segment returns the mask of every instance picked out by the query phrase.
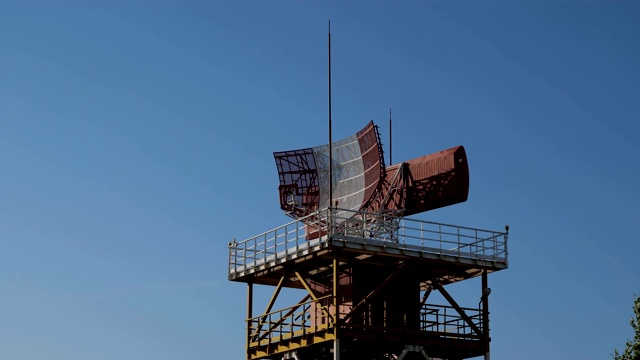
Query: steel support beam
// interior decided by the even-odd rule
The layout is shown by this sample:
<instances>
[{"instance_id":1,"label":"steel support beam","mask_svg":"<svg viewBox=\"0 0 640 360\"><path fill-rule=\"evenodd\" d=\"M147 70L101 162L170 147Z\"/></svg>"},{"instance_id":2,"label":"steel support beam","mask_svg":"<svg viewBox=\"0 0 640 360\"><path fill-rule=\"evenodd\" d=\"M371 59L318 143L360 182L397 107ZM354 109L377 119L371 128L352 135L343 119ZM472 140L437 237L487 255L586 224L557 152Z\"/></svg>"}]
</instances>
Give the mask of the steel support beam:
<instances>
[{"instance_id":1,"label":"steel support beam","mask_svg":"<svg viewBox=\"0 0 640 360\"><path fill-rule=\"evenodd\" d=\"M426 290L421 300L419 308L422 308L426 302L429 296L432 291L432 288L430 288Z\"/></svg>"},{"instance_id":2,"label":"steel support beam","mask_svg":"<svg viewBox=\"0 0 640 360\"><path fill-rule=\"evenodd\" d=\"M487 269L484 269L482 273L482 302L483 306L482 311L482 316L484 336L483 340L485 343L485 349L484 360L490 360L490 346L489 323L489 304L488 300L490 291L488 287L488 274Z\"/></svg>"},{"instance_id":3,"label":"steel support beam","mask_svg":"<svg viewBox=\"0 0 640 360\"><path fill-rule=\"evenodd\" d=\"M252 334L251 327L252 310L253 300L253 283L248 281L247 286L247 338L246 342L247 358L249 355L249 351L251 339L251 332Z\"/></svg>"},{"instance_id":4,"label":"steel support beam","mask_svg":"<svg viewBox=\"0 0 640 360\"><path fill-rule=\"evenodd\" d=\"M268 336L268 334L284 322L284 320L290 316L303 304L310 299L310 294L309 296L308 294L286 313L281 317L281 319L276 322L272 324L268 331L267 331L262 335L259 337L258 341L262 340L263 339Z\"/></svg>"},{"instance_id":5,"label":"steel support beam","mask_svg":"<svg viewBox=\"0 0 640 360\"><path fill-rule=\"evenodd\" d=\"M451 296L440 284L435 283L434 286L447 300L454 308L459 314L462 318L473 330L479 336L483 337L484 335L481 330L477 327L464 311Z\"/></svg>"},{"instance_id":6,"label":"steel support beam","mask_svg":"<svg viewBox=\"0 0 640 360\"><path fill-rule=\"evenodd\" d=\"M321 306L318 299L313 292L307 283L298 271L295 271L295 274L303 286L314 301L319 304L322 311L333 324L335 324L335 321L327 310L325 306Z\"/></svg>"},{"instance_id":7,"label":"steel support beam","mask_svg":"<svg viewBox=\"0 0 640 360\"><path fill-rule=\"evenodd\" d=\"M280 279L274 292L264 312L262 317L259 322L255 334L254 332L253 337L256 338L260 332L265 321L266 321L267 317L273 306L282 288L283 282L284 284L285 275L283 275Z\"/></svg>"}]
</instances>

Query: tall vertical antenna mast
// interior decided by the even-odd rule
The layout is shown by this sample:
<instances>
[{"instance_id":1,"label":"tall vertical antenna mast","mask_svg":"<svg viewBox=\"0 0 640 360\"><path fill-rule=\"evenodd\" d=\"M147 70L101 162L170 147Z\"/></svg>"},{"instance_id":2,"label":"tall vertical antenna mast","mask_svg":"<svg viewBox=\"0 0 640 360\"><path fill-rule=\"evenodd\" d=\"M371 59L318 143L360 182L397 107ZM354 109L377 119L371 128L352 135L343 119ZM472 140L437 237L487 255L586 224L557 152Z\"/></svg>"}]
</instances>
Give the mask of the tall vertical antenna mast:
<instances>
[{"instance_id":1,"label":"tall vertical antenna mast","mask_svg":"<svg viewBox=\"0 0 640 360\"><path fill-rule=\"evenodd\" d=\"M329 207L333 206L333 189L332 166L333 165L332 158L332 122L331 83L331 44L330 23L329 19L328 36L328 120L329 142L328 146L329 152Z\"/></svg>"},{"instance_id":2,"label":"tall vertical antenna mast","mask_svg":"<svg viewBox=\"0 0 640 360\"><path fill-rule=\"evenodd\" d=\"M390 107L389 114L389 164L390 166L393 165L392 158L392 111Z\"/></svg>"}]
</instances>

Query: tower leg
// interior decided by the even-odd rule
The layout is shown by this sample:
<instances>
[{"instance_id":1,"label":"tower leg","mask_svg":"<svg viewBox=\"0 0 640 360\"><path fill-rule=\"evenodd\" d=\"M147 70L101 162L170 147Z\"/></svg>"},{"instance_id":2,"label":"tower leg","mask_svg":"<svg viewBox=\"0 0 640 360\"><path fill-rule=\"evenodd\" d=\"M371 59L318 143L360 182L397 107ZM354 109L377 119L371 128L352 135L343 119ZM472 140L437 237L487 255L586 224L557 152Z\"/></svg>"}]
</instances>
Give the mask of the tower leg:
<instances>
[{"instance_id":1,"label":"tower leg","mask_svg":"<svg viewBox=\"0 0 640 360\"><path fill-rule=\"evenodd\" d=\"M490 360L490 346L489 323L489 307L488 298L489 298L487 290L488 288L488 276L486 268L482 273L482 286L483 294L482 292L483 302L483 307L482 311L483 313L482 317L483 321L483 329L484 335L485 349L484 360Z\"/></svg>"},{"instance_id":2,"label":"tower leg","mask_svg":"<svg viewBox=\"0 0 640 360\"><path fill-rule=\"evenodd\" d=\"M248 281L247 286L247 331L246 346L247 358L249 358L250 341L252 333L252 324L251 320L252 316L253 300L253 283Z\"/></svg>"}]
</instances>

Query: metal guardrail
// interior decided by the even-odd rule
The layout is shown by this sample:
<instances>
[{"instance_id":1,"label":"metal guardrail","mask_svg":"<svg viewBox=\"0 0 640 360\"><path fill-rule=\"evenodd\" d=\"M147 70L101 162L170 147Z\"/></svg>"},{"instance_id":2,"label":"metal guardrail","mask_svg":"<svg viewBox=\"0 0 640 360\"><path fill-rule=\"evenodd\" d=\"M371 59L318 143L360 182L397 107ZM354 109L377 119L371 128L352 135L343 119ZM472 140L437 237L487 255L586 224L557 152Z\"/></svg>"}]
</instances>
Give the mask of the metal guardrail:
<instances>
[{"instance_id":1,"label":"metal guardrail","mask_svg":"<svg viewBox=\"0 0 640 360\"><path fill-rule=\"evenodd\" d=\"M320 211L289 223L239 242L234 241L229 244L229 274L233 274L241 271L246 271L253 267L264 264L269 261L281 259L286 259L290 256L298 254L300 250L308 249L310 245L315 244L316 245L327 241L326 237L322 239L317 239L307 240L307 228L323 229L327 229L326 220L329 216L329 210L325 209L324 211Z\"/></svg>"},{"instance_id":2,"label":"metal guardrail","mask_svg":"<svg viewBox=\"0 0 640 360\"><path fill-rule=\"evenodd\" d=\"M412 250L426 253L464 258L499 262L507 264L508 251L507 246L508 232L495 231L398 217L393 214L371 213L335 208L331 208L318 211L308 216L239 242L234 241L229 244L229 265L228 270L230 275L247 272L254 268L271 262L283 261L320 247L327 246L330 241L343 241L348 243L382 245L400 250Z\"/></svg>"},{"instance_id":3,"label":"metal guardrail","mask_svg":"<svg viewBox=\"0 0 640 360\"><path fill-rule=\"evenodd\" d=\"M319 297L318 301L310 300L293 306L278 310L259 316L247 320L249 328L249 344L260 344L269 343L304 335L314 333L320 329L327 329L331 320L325 307L322 303L326 303L331 296ZM320 310L324 307L325 311Z\"/></svg>"},{"instance_id":4,"label":"metal guardrail","mask_svg":"<svg viewBox=\"0 0 640 360\"><path fill-rule=\"evenodd\" d=\"M449 306L430 304L425 304L417 311L406 310L417 303L408 303L404 306L398 306L395 314L390 311L383 311L384 304L373 301L359 311L359 316L354 316L344 322L340 320L340 327L364 331L388 331L424 333L433 333L444 338L476 339L480 337L454 308ZM301 302L296 305L251 318L247 320L250 346L260 346L311 334L332 328L334 324L332 317L334 312L333 306L327 306L333 297L329 295L313 300ZM465 314L477 328L483 331L482 313L480 309L462 308ZM345 319L346 315L352 310L353 299L346 297L340 298L348 304L339 305L339 319ZM409 313L415 314L415 318L410 318Z\"/></svg>"},{"instance_id":5,"label":"metal guardrail","mask_svg":"<svg viewBox=\"0 0 640 360\"><path fill-rule=\"evenodd\" d=\"M471 327L467 321L457 312L455 308L448 306L429 304L425 304L421 310L420 315L420 330L437 333L445 337L464 338L469 337L473 338L478 336ZM479 309L461 308L475 326L481 331L483 331L482 311Z\"/></svg>"}]
</instances>

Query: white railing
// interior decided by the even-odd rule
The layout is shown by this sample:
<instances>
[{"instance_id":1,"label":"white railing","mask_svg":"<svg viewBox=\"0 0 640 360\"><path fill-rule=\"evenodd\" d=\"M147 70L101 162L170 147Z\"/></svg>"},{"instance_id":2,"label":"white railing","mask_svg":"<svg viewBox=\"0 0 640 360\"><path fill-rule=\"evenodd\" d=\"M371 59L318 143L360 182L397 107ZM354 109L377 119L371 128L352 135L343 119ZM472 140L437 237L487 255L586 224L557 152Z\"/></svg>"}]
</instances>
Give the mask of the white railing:
<instances>
[{"instance_id":1,"label":"white railing","mask_svg":"<svg viewBox=\"0 0 640 360\"><path fill-rule=\"evenodd\" d=\"M229 274L247 271L251 268L265 264L271 261L286 259L312 247L326 243L327 237L311 236L315 230L318 235L325 235L330 211L326 209L314 213L271 230L239 242L234 241L229 244Z\"/></svg>"},{"instance_id":2,"label":"white railing","mask_svg":"<svg viewBox=\"0 0 640 360\"><path fill-rule=\"evenodd\" d=\"M460 258L490 261L507 264L507 246L508 232L493 231L398 217L392 214L372 213L333 208L319 211L308 216L242 241L229 243L229 275L249 272L257 267L284 261L329 245L347 245L380 246L385 248Z\"/></svg>"},{"instance_id":3,"label":"white railing","mask_svg":"<svg viewBox=\"0 0 640 360\"><path fill-rule=\"evenodd\" d=\"M460 226L399 217L392 215L376 214L351 211L340 211L333 214L337 214L332 238L372 245L382 243L386 246L392 246L402 250L416 250L424 252L467 258L507 262L507 243L508 233ZM345 218L340 218L341 214Z\"/></svg>"}]
</instances>

